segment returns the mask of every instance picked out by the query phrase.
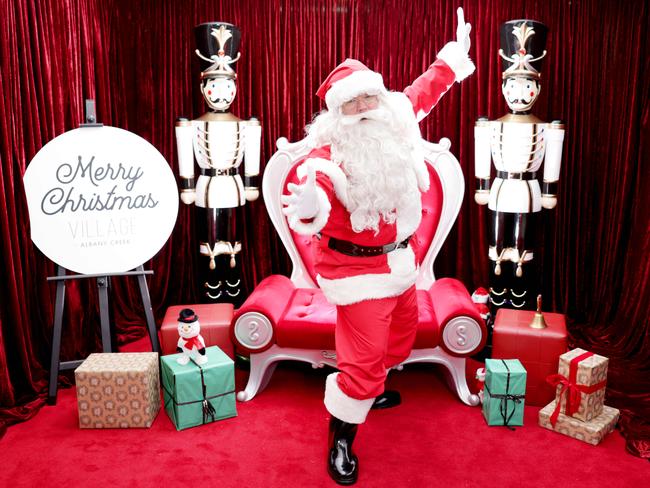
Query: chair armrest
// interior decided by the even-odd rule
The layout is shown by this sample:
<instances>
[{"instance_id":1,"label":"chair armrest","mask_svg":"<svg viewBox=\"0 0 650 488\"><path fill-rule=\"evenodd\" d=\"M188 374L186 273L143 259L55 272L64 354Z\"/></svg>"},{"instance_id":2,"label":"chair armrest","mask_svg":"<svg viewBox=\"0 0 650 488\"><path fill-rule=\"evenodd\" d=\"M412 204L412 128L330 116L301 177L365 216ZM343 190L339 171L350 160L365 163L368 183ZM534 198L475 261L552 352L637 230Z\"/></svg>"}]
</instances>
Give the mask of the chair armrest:
<instances>
[{"instance_id":1,"label":"chair armrest","mask_svg":"<svg viewBox=\"0 0 650 488\"><path fill-rule=\"evenodd\" d=\"M434 282L428 291L431 297L432 306L434 315L440 328L440 345L445 351L454 356L466 357L477 353L484 347L487 337L487 329L467 290L461 282L452 278L444 278Z\"/></svg>"},{"instance_id":2,"label":"chair armrest","mask_svg":"<svg viewBox=\"0 0 650 488\"><path fill-rule=\"evenodd\" d=\"M274 329L283 315L296 289L292 281L283 275L271 275L260 282L239 309L235 312L231 328L231 337L238 349L248 353L259 353L271 347L274 342Z\"/></svg>"}]
</instances>

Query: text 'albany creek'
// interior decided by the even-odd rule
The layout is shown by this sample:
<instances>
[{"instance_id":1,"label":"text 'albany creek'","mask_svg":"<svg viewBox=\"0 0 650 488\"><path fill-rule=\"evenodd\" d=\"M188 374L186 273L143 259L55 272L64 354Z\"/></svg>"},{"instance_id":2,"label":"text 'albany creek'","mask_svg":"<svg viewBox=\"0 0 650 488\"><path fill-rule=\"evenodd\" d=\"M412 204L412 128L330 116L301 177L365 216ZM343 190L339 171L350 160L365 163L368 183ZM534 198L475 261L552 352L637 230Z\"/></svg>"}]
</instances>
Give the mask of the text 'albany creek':
<instances>
[{"instance_id":1,"label":"text 'albany creek'","mask_svg":"<svg viewBox=\"0 0 650 488\"><path fill-rule=\"evenodd\" d=\"M110 219L106 221L98 220L83 220L69 221L67 225L72 239L78 242L81 248L108 246L117 246L130 245L132 237L136 235L136 223L133 218L120 218L118 219Z\"/></svg>"}]
</instances>

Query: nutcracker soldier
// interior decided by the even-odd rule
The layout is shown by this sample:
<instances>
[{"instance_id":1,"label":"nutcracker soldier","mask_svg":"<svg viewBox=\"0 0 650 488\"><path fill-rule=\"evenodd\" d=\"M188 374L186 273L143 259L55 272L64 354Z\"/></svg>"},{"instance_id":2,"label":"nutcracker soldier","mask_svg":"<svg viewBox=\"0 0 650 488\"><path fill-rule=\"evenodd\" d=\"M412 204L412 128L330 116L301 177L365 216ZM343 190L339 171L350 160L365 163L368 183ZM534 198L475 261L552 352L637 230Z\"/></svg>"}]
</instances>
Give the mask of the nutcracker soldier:
<instances>
[{"instance_id":1,"label":"nutcracker soldier","mask_svg":"<svg viewBox=\"0 0 650 488\"><path fill-rule=\"evenodd\" d=\"M202 63L200 90L210 110L194 120L178 119L175 129L178 149L181 199L186 204L194 204L196 208L196 224L199 241L200 263L199 277L202 299L208 302L230 302L237 306L244 301L241 279L241 254L240 223L237 215L246 201L255 201L259 195L258 185L261 126L255 118L241 120L229 111L236 94L236 82L235 63L240 59L239 46L241 35L237 27L228 23L212 22L195 26L196 52ZM194 159L199 167L199 178L195 180ZM240 175L242 164L244 177Z\"/></svg>"},{"instance_id":2,"label":"nutcracker soldier","mask_svg":"<svg viewBox=\"0 0 650 488\"><path fill-rule=\"evenodd\" d=\"M559 176L564 135L564 125L558 121L545 123L530 112L540 92L541 64L546 54L545 47L547 27L539 22L530 20L513 20L502 24L500 31L502 49L498 50L504 65L502 91L511 113L495 121L479 118L475 127L475 173L477 184L475 202L489 207L490 301L494 316L499 307L534 309L537 295L538 273L535 268L535 259L541 208L552 209L556 204L556 189ZM496 168L496 177L490 186L490 160ZM543 181L540 189L537 174L544 161Z\"/></svg>"}]
</instances>

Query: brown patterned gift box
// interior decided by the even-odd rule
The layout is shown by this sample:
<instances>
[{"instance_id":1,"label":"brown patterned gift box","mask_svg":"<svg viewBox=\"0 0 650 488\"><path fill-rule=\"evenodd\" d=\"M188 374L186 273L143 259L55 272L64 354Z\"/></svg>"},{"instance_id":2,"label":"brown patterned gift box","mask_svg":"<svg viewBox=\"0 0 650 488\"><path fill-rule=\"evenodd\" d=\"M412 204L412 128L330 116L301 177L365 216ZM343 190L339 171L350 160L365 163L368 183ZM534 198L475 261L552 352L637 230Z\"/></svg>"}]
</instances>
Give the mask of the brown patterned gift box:
<instances>
[{"instance_id":1,"label":"brown patterned gift box","mask_svg":"<svg viewBox=\"0 0 650 488\"><path fill-rule=\"evenodd\" d=\"M75 371L75 379L77 390L79 421L80 428L113 428L150 427L160 408L158 353L92 353Z\"/></svg>"},{"instance_id":2,"label":"brown patterned gift box","mask_svg":"<svg viewBox=\"0 0 650 488\"><path fill-rule=\"evenodd\" d=\"M589 421L595 417L599 416L603 408L608 365L608 358L577 348L561 355L559 359L558 374L549 376L549 382L553 381L557 388L555 401L560 401L561 412L583 421ZM567 399L570 399L571 407L567 413Z\"/></svg>"},{"instance_id":3,"label":"brown patterned gift box","mask_svg":"<svg viewBox=\"0 0 650 488\"><path fill-rule=\"evenodd\" d=\"M599 444L605 436L614 430L619 416L619 410L608 406L602 406L602 413L588 422L584 422L577 419L560 413L554 427L552 424L551 418L556 407L556 400L541 409L539 413L539 425L545 428L593 445Z\"/></svg>"}]
</instances>

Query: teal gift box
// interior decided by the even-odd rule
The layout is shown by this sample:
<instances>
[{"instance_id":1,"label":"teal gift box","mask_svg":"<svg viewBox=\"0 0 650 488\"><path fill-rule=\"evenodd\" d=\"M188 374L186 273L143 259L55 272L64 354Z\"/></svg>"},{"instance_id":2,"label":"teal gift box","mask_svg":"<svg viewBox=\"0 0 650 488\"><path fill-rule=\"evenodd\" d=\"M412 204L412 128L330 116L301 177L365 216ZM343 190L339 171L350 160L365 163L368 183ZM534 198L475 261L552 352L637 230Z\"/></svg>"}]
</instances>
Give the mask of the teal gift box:
<instances>
[{"instance_id":1,"label":"teal gift box","mask_svg":"<svg viewBox=\"0 0 650 488\"><path fill-rule=\"evenodd\" d=\"M223 419L237 416L235 395L234 362L218 347L214 346L206 348L207 363L200 366L191 361L186 365L181 365L176 361L180 354L168 355L161 357L161 368L165 409L168 415L178 430L184 429Z\"/></svg>"},{"instance_id":2,"label":"teal gift box","mask_svg":"<svg viewBox=\"0 0 650 488\"><path fill-rule=\"evenodd\" d=\"M501 359L486 359L485 366L486 370L484 388L483 414L488 424L492 426L523 426L524 399L526 384L526 370L518 359L505 360Z\"/></svg>"}]
</instances>

